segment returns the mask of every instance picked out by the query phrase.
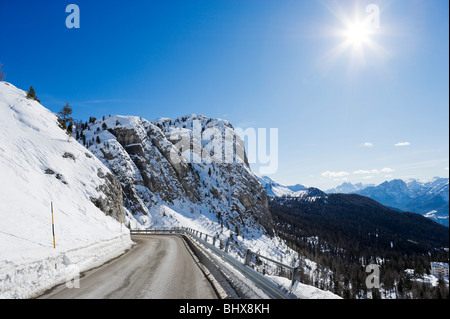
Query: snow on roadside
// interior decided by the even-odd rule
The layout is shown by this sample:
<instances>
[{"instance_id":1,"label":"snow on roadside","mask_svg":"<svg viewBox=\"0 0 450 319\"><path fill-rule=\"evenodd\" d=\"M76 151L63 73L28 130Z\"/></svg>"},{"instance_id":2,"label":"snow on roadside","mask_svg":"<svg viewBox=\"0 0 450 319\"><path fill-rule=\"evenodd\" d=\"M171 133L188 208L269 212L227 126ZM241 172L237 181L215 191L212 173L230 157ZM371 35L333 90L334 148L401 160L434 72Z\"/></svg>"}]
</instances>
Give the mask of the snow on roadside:
<instances>
[{"instance_id":1,"label":"snow on roadside","mask_svg":"<svg viewBox=\"0 0 450 319\"><path fill-rule=\"evenodd\" d=\"M215 264L217 268L221 270L235 286L245 294L248 299L271 299L265 293L250 280L243 275L231 265L223 258L218 256L208 248L200 244L202 250L207 253L210 260ZM341 297L331 292L322 290L318 288L297 282L291 287L291 280L284 277L269 275L265 275L266 277L282 287L300 299L342 299Z\"/></svg>"},{"instance_id":2,"label":"snow on roadside","mask_svg":"<svg viewBox=\"0 0 450 319\"><path fill-rule=\"evenodd\" d=\"M342 299L341 297L329 291L325 291L315 287L297 282L291 287L291 280L283 277L275 276L267 276L273 281L280 285L284 287L289 291L300 299Z\"/></svg>"},{"instance_id":3,"label":"snow on roadside","mask_svg":"<svg viewBox=\"0 0 450 319\"><path fill-rule=\"evenodd\" d=\"M69 286L75 283L75 279L79 277L81 273L101 265L112 259L117 257L124 253L132 244L129 234L124 232L107 240L102 240L86 246L73 249L68 251L57 250L49 252L45 258L23 263L19 261L0 261L0 298L9 299L22 299L33 298L38 296L57 285L65 283Z\"/></svg>"},{"instance_id":4,"label":"snow on roadside","mask_svg":"<svg viewBox=\"0 0 450 319\"><path fill-rule=\"evenodd\" d=\"M121 226L120 222L108 216L93 204L92 199L106 196L98 189L106 181L99 176L99 172L107 173L109 169L74 139L69 140L67 134L57 126L57 116L34 100L27 99L25 92L6 82L0 82L0 258L0 298L29 298L66 280L67 274L75 269L83 271L119 254L132 245L128 229ZM54 216L56 243L56 250L53 246L51 204L54 206Z\"/></svg>"},{"instance_id":5,"label":"snow on roadside","mask_svg":"<svg viewBox=\"0 0 450 319\"><path fill-rule=\"evenodd\" d=\"M204 251L211 261L228 279L232 284L244 294L246 298L251 299L270 299L268 295L265 293L250 280L221 257L220 257L208 248L200 244L197 245Z\"/></svg>"}]
</instances>

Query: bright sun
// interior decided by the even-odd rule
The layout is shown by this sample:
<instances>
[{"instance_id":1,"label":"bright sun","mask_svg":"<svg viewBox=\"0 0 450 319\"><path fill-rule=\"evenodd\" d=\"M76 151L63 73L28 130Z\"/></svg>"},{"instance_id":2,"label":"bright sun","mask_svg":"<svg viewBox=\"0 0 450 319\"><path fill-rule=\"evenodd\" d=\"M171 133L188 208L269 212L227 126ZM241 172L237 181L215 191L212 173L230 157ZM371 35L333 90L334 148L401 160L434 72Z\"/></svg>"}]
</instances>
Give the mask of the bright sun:
<instances>
[{"instance_id":1,"label":"bright sun","mask_svg":"<svg viewBox=\"0 0 450 319\"><path fill-rule=\"evenodd\" d=\"M345 35L347 39L348 42L352 45L356 45L358 46L368 42L369 40L370 33L368 29L365 24L359 23L356 23L349 25Z\"/></svg>"},{"instance_id":2,"label":"bright sun","mask_svg":"<svg viewBox=\"0 0 450 319\"><path fill-rule=\"evenodd\" d=\"M358 70L366 67L369 63L372 65L386 61L390 57L390 53L379 43L382 39L382 37L387 35L388 30L385 26L381 27L379 17L375 13L380 13L377 5L378 11L374 9L371 5L367 6L365 11L362 11L359 6L355 6L352 13L348 8L343 8L336 3L327 7L341 24L327 30L327 35L336 38L335 44L323 57L322 62L327 67L331 67L340 57L349 52L349 70Z\"/></svg>"}]
</instances>

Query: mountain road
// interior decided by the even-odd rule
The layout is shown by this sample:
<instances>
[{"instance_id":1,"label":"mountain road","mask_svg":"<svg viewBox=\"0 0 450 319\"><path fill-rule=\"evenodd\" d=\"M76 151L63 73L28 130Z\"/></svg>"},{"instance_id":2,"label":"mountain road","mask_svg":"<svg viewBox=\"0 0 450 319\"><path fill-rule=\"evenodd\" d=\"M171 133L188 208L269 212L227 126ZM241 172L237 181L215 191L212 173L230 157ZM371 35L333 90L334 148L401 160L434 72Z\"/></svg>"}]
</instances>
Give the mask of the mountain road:
<instances>
[{"instance_id":1,"label":"mountain road","mask_svg":"<svg viewBox=\"0 0 450 319\"><path fill-rule=\"evenodd\" d=\"M216 299L217 296L213 288L197 264L186 244L181 236L171 235L155 235L153 236L132 236L133 241L137 243L133 248L119 257L99 267L81 274L79 281L79 288L71 288L63 284L42 295L39 299Z\"/></svg>"}]
</instances>

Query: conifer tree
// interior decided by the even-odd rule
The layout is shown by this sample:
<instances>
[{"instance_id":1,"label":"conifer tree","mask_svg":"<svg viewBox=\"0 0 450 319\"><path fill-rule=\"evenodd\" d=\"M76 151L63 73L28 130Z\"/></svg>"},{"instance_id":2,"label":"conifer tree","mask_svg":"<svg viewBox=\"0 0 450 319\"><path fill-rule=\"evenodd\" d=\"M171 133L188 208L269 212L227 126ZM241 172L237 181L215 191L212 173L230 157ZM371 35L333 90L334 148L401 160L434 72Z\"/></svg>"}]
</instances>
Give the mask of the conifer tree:
<instances>
[{"instance_id":1,"label":"conifer tree","mask_svg":"<svg viewBox=\"0 0 450 319\"><path fill-rule=\"evenodd\" d=\"M67 134L70 135L73 133L73 124L71 121L69 125L67 128Z\"/></svg>"},{"instance_id":2,"label":"conifer tree","mask_svg":"<svg viewBox=\"0 0 450 319\"><path fill-rule=\"evenodd\" d=\"M4 72L3 74L2 67L3 66L2 63L0 63L0 83L2 80L3 82L6 76L6 75Z\"/></svg>"},{"instance_id":3,"label":"conifer tree","mask_svg":"<svg viewBox=\"0 0 450 319\"><path fill-rule=\"evenodd\" d=\"M72 138L73 128L73 122L70 122L68 126L67 125L66 133L68 137L68 141L70 141L71 136Z\"/></svg>"},{"instance_id":4,"label":"conifer tree","mask_svg":"<svg viewBox=\"0 0 450 319\"><path fill-rule=\"evenodd\" d=\"M35 100L40 103L40 101L37 97L34 89L31 85L30 88L28 92L27 91L27 96L25 96L29 99L31 99Z\"/></svg>"},{"instance_id":5,"label":"conifer tree","mask_svg":"<svg viewBox=\"0 0 450 319\"><path fill-rule=\"evenodd\" d=\"M73 122L73 118L71 116L73 112L73 111L68 102L67 101L65 105L64 105L62 110L58 113L60 116L64 124L67 125L67 123L72 122Z\"/></svg>"},{"instance_id":6,"label":"conifer tree","mask_svg":"<svg viewBox=\"0 0 450 319\"><path fill-rule=\"evenodd\" d=\"M73 124L74 120L71 116L73 111L68 102L65 103L67 104L65 104L60 112L58 112L59 117L58 118L58 123L61 129L66 130L66 132L68 136L68 141L72 135L73 131Z\"/></svg>"}]
</instances>

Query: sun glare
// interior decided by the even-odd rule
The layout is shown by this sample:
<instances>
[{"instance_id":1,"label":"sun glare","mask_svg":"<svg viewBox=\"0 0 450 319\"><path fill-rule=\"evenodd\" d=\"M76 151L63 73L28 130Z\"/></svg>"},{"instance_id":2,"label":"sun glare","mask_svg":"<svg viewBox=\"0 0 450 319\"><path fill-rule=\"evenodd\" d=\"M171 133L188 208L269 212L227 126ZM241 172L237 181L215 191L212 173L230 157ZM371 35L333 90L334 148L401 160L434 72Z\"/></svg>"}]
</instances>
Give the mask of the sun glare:
<instances>
[{"instance_id":1,"label":"sun glare","mask_svg":"<svg viewBox=\"0 0 450 319\"><path fill-rule=\"evenodd\" d=\"M346 37L350 44L355 45L360 45L364 43L368 42L370 33L368 29L364 24L360 23L356 23L349 25L347 30L346 33Z\"/></svg>"},{"instance_id":2,"label":"sun glare","mask_svg":"<svg viewBox=\"0 0 450 319\"><path fill-rule=\"evenodd\" d=\"M386 34L387 27L380 25L380 10L378 6L374 5L368 5L365 10L356 5L354 8L345 7L341 7L340 3L333 2L325 7L337 18L341 25L339 26L334 26L328 30L328 34L337 39L336 43L324 56L322 60L325 66L329 68L339 59L348 54L349 70L356 70L364 68L370 64L379 63L385 61L389 56L389 52L379 43Z\"/></svg>"}]
</instances>

